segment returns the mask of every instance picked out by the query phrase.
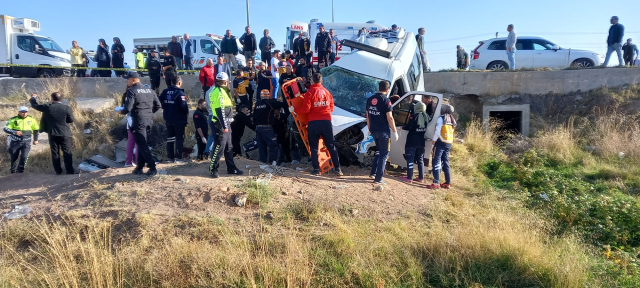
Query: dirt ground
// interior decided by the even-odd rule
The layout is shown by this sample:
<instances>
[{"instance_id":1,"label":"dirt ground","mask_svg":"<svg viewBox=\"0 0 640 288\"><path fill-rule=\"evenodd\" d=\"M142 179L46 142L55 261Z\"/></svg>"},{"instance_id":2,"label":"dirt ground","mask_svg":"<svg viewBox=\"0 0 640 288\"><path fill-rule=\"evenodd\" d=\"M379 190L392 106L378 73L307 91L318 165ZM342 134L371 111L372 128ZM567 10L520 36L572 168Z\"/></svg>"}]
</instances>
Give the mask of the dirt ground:
<instances>
[{"instance_id":1,"label":"dirt ground","mask_svg":"<svg viewBox=\"0 0 640 288\"><path fill-rule=\"evenodd\" d=\"M203 216L214 215L223 219L232 219L256 217L261 209L254 204L239 208L233 201L235 195L242 192L241 183L251 177L255 178L267 173L259 167L263 163L236 157L236 163L246 174L241 176L226 175L223 162L221 177L215 180L208 175L208 163L159 164L157 168L166 170L167 174L153 177L132 175L132 168L111 169L77 175L33 174L29 173L8 175L0 178L0 213L10 212L14 205L27 205L34 210L26 217L48 214L53 215L71 212L94 217L114 217L114 212L129 214L151 214L160 218L168 218L180 215ZM368 175L368 169L352 167L343 167L344 176L339 178L331 175L313 176L309 174L310 166L304 165L289 166L284 169L277 169L268 185L277 192L267 209L275 210L295 201L308 200L348 211L358 217L374 218L382 221L399 217L408 213L421 212L434 197L421 183L406 184L399 178L407 172L390 170L383 191L377 190Z\"/></svg>"}]
</instances>

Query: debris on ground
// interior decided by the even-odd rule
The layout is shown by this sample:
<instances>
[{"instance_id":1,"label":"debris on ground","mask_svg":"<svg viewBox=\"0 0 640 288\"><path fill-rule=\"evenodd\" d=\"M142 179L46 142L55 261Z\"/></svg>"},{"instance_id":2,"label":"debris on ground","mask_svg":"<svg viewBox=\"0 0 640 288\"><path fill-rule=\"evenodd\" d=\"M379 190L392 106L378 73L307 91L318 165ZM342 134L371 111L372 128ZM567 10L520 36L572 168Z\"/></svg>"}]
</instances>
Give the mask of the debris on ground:
<instances>
[{"instance_id":1,"label":"debris on ground","mask_svg":"<svg viewBox=\"0 0 640 288\"><path fill-rule=\"evenodd\" d=\"M374 191L382 191L384 190L384 186L380 185L378 185L374 187Z\"/></svg>"},{"instance_id":2,"label":"debris on ground","mask_svg":"<svg viewBox=\"0 0 640 288\"><path fill-rule=\"evenodd\" d=\"M25 205L15 205L13 210L7 213L3 214L3 216L9 219L16 219L24 217L26 215L32 211L32 210L29 206Z\"/></svg>"},{"instance_id":3,"label":"debris on ground","mask_svg":"<svg viewBox=\"0 0 640 288\"><path fill-rule=\"evenodd\" d=\"M269 173L267 175L263 174L259 175L257 181L256 179L256 183L260 184L267 185L269 184L273 176L273 174Z\"/></svg>"},{"instance_id":4,"label":"debris on ground","mask_svg":"<svg viewBox=\"0 0 640 288\"><path fill-rule=\"evenodd\" d=\"M338 186L334 186L333 189L340 190L345 189L349 186L345 185L336 185Z\"/></svg>"},{"instance_id":5,"label":"debris on ground","mask_svg":"<svg viewBox=\"0 0 640 288\"><path fill-rule=\"evenodd\" d=\"M246 204L247 197L247 193L245 192L243 193L239 193L235 196L234 201L239 207L244 207Z\"/></svg>"},{"instance_id":6,"label":"debris on ground","mask_svg":"<svg viewBox=\"0 0 640 288\"><path fill-rule=\"evenodd\" d=\"M350 209L350 211L351 215L355 215L359 213L359 210L354 208Z\"/></svg>"},{"instance_id":7,"label":"debris on ground","mask_svg":"<svg viewBox=\"0 0 640 288\"><path fill-rule=\"evenodd\" d=\"M264 217L269 220L271 220L275 219L275 218L272 212L270 211L266 213Z\"/></svg>"},{"instance_id":8,"label":"debris on ground","mask_svg":"<svg viewBox=\"0 0 640 288\"><path fill-rule=\"evenodd\" d=\"M274 172L273 168L269 165L259 165L260 169L264 170L268 173L272 173Z\"/></svg>"}]
</instances>

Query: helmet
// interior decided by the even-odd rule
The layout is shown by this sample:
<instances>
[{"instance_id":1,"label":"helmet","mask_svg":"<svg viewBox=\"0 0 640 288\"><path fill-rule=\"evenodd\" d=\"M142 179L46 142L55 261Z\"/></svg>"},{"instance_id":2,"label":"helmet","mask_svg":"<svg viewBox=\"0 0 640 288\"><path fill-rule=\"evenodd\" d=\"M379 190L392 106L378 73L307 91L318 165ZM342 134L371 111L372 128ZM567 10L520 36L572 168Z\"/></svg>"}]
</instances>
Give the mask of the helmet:
<instances>
[{"instance_id":1,"label":"helmet","mask_svg":"<svg viewBox=\"0 0 640 288\"><path fill-rule=\"evenodd\" d=\"M267 89L263 89L260 93L260 97L262 98L266 98L271 97L271 94L269 90Z\"/></svg>"},{"instance_id":2,"label":"helmet","mask_svg":"<svg viewBox=\"0 0 640 288\"><path fill-rule=\"evenodd\" d=\"M216 79L217 80L228 81L229 79L229 77L226 72L221 72L217 74Z\"/></svg>"}]
</instances>

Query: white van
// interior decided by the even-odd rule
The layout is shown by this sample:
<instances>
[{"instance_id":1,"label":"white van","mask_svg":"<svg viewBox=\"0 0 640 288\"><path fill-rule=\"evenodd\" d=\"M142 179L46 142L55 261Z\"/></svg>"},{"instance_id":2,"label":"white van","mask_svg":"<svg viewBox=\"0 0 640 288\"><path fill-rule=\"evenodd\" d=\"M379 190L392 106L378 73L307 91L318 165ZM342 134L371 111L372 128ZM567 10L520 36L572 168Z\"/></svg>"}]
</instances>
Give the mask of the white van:
<instances>
[{"instance_id":1,"label":"white van","mask_svg":"<svg viewBox=\"0 0 640 288\"><path fill-rule=\"evenodd\" d=\"M331 22L325 23L321 22L317 19L312 19L309 24L302 22L292 21L290 27L287 27L287 33L286 37L285 50L292 50L294 41L301 32L307 32L311 45L311 50L314 51L313 62L317 64L317 53L315 53L315 39L319 31L319 27L324 24L325 30L328 33L330 29L334 29L335 34L339 40L351 40L356 35L361 28L365 28L369 31L380 31L388 29L385 26L377 24L372 20L365 23L335 23ZM351 49L347 47L343 48L342 45L338 45L338 52L336 56L336 60L350 53Z\"/></svg>"},{"instance_id":2,"label":"white van","mask_svg":"<svg viewBox=\"0 0 640 288\"><path fill-rule=\"evenodd\" d=\"M334 98L335 109L332 115L332 122L336 139L336 144L341 155L341 160L350 164L361 161L368 149L375 145L371 140L365 137L368 133L368 128L366 124L366 102L367 98L378 91L378 84L382 79L390 82L392 87L387 97L399 95L400 99L394 102L392 106L394 119L398 128L399 141L392 141L389 159L390 163L405 167L406 163L404 156L404 148L408 132L401 129L409 120L409 113L412 100L422 101L423 97L429 97L437 104L434 116L428 125L427 135L433 135L442 102L442 94L424 92L424 80L419 49L413 33L407 33L403 28L393 31L386 30L370 33L365 44L347 40L342 45L354 48L354 51L344 56L332 65L321 70L324 85L332 94ZM426 141L426 151L430 151L432 145L430 141Z\"/></svg>"},{"instance_id":3,"label":"white van","mask_svg":"<svg viewBox=\"0 0 640 288\"><path fill-rule=\"evenodd\" d=\"M71 71L70 54L66 53L53 39L45 36L36 35L33 33L40 30L40 23L34 20L25 18L17 18L5 15L0 15L0 77L6 76L15 77L40 77L71 76ZM60 67L64 68L4 66L2 64L32 65Z\"/></svg>"},{"instance_id":4,"label":"white van","mask_svg":"<svg viewBox=\"0 0 640 288\"><path fill-rule=\"evenodd\" d=\"M217 63L217 57L220 53L221 50L219 44L220 37L213 34L207 34L204 36L191 36L189 41L192 41L192 47L194 55L192 62L194 70L198 70L205 66L207 58L213 58L214 64ZM146 58L150 48L160 52L167 49L168 43L172 41L172 37L160 37L156 38L137 38L133 39L135 48L144 53ZM244 67L246 63L244 56L240 52L236 57L238 67ZM184 39L180 36L177 41L184 47ZM243 47L238 43L239 49ZM160 53L159 57L163 57Z\"/></svg>"}]
</instances>

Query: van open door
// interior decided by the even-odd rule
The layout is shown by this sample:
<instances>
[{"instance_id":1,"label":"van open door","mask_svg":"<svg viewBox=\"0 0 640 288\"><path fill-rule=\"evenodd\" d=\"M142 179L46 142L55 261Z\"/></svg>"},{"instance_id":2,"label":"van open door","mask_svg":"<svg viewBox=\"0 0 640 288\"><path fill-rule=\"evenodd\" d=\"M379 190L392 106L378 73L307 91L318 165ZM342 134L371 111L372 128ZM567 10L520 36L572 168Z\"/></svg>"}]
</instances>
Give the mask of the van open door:
<instances>
[{"instance_id":1,"label":"van open door","mask_svg":"<svg viewBox=\"0 0 640 288\"><path fill-rule=\"evenodd\" d=\"M402 129L407 123L409 119L413 99L414 100L426 102L422 100L429 98L436 104L434 114L427 127L426 137L431 138L435 132L436 121L439 116L442 103L443 95L429 92L414 91L405 94L398 100L392 104L392 111L399 137L398 141L391 141L389 156L389 162L402 167L406 167L407 165L404 155L405 147L408 131ZM425 158L427 162L430 158L430 152L432 148L432 142L425 140Z\"/></svg>"}]
</instances>

